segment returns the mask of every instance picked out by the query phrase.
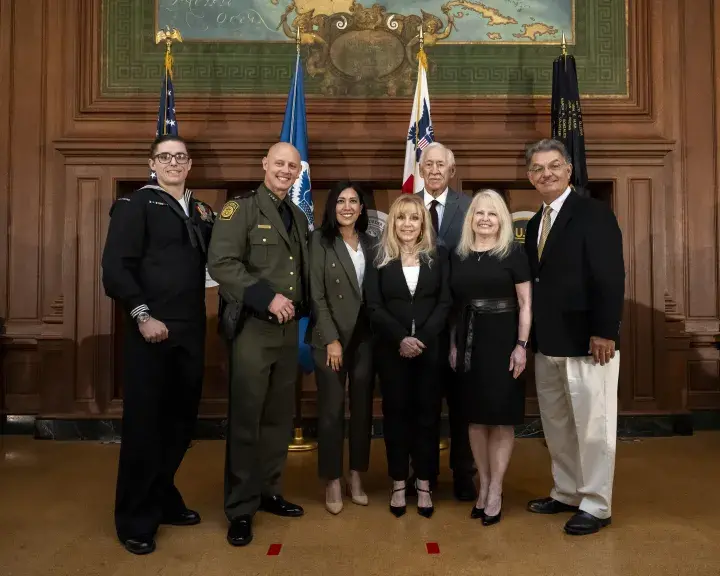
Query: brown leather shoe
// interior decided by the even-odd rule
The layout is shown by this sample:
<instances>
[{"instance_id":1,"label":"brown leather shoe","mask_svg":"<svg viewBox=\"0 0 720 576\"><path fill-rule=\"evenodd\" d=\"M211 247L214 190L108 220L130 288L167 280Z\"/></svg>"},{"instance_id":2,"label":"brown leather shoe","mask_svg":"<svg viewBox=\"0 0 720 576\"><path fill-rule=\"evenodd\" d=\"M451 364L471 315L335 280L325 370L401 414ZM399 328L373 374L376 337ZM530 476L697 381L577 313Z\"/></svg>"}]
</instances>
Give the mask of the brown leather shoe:
<instances>
[{"instance_id":1,"label":"brown leather shoe","mask_svg":"<svg viewBox=\"0 0 720 576\"><path fill-rule=\"evenodd\" d=\"M548 497L546 498L538 499L530 501L527 506L527 510L533 513L542 514L556 514L566 512L576 512L580 509L576 506L571 506L558 501L552 498Z\"/></svg>"}]
</instances>

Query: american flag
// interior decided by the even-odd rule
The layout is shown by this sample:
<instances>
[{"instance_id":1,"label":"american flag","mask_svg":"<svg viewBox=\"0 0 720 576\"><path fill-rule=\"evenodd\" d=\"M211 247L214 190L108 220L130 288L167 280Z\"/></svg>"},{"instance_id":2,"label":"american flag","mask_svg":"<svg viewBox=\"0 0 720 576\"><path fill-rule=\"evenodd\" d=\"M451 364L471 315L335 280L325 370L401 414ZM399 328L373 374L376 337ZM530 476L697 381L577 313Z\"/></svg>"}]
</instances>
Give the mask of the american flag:
<instances>
[{"instance_id":1,"label":"american flag","mask_svg":"<svg viewBox=\"0 0 720 576\"><path fill-rule=\"evenodd\" d=\"M157 121L156 137L162 135L178 135L178 126L175 111L175 101L174 90L172 80L172 63L166 60L162 83ZM157 180L155 172L151 170L149 179L151 183L157 184Z\"/></svg>"}]
</instances>

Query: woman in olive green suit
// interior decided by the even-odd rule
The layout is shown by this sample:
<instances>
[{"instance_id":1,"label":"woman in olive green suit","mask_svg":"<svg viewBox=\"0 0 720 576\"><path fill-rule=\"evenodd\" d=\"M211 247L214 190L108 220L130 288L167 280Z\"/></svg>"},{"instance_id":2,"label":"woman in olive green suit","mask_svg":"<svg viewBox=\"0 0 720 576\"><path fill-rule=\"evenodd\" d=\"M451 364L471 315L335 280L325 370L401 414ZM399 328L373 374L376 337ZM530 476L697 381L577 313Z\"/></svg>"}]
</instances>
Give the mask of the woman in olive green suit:
<instances>
[{"instance_id":1,"label":"woman in olive green suit","mask_svg":"<svg viewBox=\"0 0 720 576\"><path fill-rule=\"evenodd\" d=\"M321 228L312 233L310 245L312 316L307 336L312 346L318 392L319 449L319 475L326 480L326 509L334 515L343 509L342 490L345 407L345 383L349 376L350 417L349 430L349 460L350 476L346 484L348 493L356 504L367 505L368 499L363 489L360 474L369 468L374 375L370 324L364 306L363 283L366 266L372 265L374 255L370 237L365 234L368 224L367 209L363 193L358 185L346 181L337 183L330 191Z\"/></svg>"}]
</instances>

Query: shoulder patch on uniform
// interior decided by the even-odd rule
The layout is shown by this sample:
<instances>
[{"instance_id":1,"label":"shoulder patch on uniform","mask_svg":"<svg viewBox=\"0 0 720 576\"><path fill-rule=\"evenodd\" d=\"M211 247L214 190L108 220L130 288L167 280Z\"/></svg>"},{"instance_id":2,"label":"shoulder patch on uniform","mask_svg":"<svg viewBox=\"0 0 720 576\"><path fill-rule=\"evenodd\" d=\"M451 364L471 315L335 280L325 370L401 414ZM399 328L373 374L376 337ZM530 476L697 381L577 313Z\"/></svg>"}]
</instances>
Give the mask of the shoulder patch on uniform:
<instances>
[{"instance_id":1,"label":"shoulder patch on uniform","mask_svg":"<svg viewBox=\"0 0 720 576\"><path fill-rule=\"evenodd\" d=\"M214 218L213 212L210 206L201 201L197 201L196 208L202 220L208 222L212 222Z\"/></svg>"},{"instance_id":2,"label":"shoulder patch on uniform","mask_svg":"<svg viewBox=\"0 0 720 576\"><path fill-rule=\"evenodd\" d=\"M221 220L229 220L232 218L239 207L238 203L232 200L226 203L221 212L219 218Z\"/></svg>"},{"instance_id":3,"label":"shoulder patch on uniform","mask_svg":"<svg viewBox=\"0 0 720 576\"><path fill-rule=\"evenodd\" d=\"M248 198L256 194L258 192L254 189L250 189L252 190L247 190L239 193L233 196L234 199L243 199Z\"/></svg>"}]
</instances>

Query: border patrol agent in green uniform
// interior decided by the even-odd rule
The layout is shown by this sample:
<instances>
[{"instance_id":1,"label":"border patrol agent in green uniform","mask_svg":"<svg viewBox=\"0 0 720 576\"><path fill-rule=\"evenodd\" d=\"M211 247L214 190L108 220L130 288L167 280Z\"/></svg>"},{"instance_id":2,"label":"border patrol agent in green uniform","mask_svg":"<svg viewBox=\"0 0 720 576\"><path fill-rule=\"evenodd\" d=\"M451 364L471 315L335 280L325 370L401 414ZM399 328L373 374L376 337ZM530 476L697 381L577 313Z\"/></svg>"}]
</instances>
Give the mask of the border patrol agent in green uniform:
<instances>
[{"instance_id":1,"label":"border patrol agent in green uniform","mask_svg":"<svg viewBox=\"0 0 720 576\"><path fill-rule=\"evenodd\" d=\"M264 184L227 202L217 219L208 254L209 275L218 283L222 304L219 321L223 332L230 343L230 383L225 476L225 511L230 524L227 539L232 546L245 546L252 540L252 518L258 509L282 516L301 516L304 512L300 506L288 502L281 496L281 478L286 459L292 424L298 356L298 319L303 313L309 299L308 221L305 215L286 195L302 169L299 152L291 144L279 143L271 147L263 161L265 176Z\"/></svg>"}]
</instances>

